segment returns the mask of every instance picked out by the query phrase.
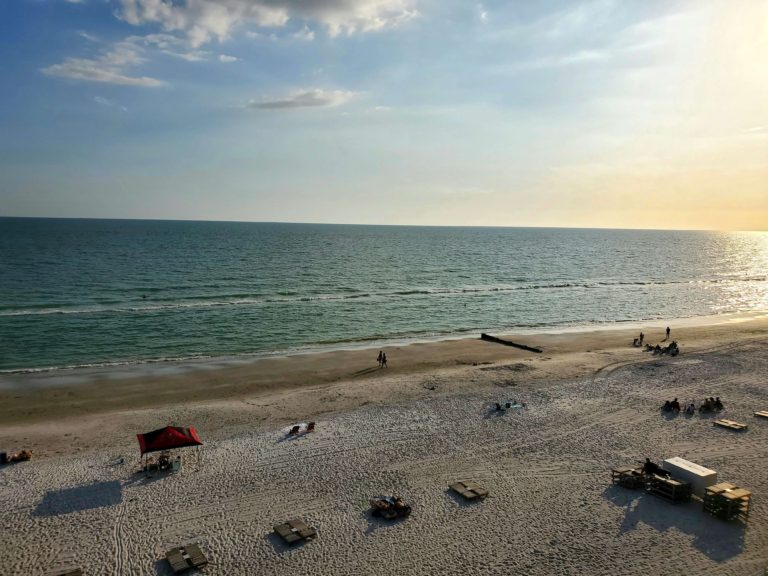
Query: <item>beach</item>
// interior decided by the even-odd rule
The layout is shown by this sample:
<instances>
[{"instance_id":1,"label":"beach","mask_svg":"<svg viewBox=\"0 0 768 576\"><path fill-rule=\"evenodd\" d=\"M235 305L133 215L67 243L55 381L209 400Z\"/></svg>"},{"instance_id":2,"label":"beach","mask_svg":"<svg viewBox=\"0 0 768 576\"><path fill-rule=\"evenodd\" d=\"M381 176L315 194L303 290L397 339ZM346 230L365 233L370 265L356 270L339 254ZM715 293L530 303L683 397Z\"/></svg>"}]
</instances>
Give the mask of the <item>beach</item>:
<instances>
[{"instance_id":1,"label":"beach","mask_svg":"<svg viewBox=\"0 0 768 576\"><path fill-rule=\"evenodd\" d=\"M543 349L537 354L473 338L387 347L388 368L376 367L377 349L345 350L169 369L149 375L138 368L3 375L0 381L0 450L32 449L33 460L0 468L0 500L4 544L0 549L0 574L45 574L52 566L80 565L86 574L170 574L164 551L184 543L198 542L210 561L206 574L618 574L687 574L762 575L768 564L768 504L768 422L754 417L752 412L768 409L768 320L756 318L738 322L679 327L673 324L671 338L680 344L680 356L655 355L631 346L636 328L541 334L508 334L509 339ZM611 485L611 468L679 456L718 471L718 479L751 490L754 496L747 527L706 516L699 501L677 504ZM181 474L141 475L136 434L168 425L195 426L205 445L198 460L193 450L184 456ZM726 405L720 416L750 425L742 434L715 427L708 415L670 417L659 412L663 402L677 396L682 403L718 395ZM370 497L397 493L413 506L412 516L390 524L366 514ZM317 540L289 549L271 534L273 524L300 516L318 531ZM446 490L456 480L474 480L491 493L483 502L467 504ZM663 341L665 322L643 325L647 344ZM315 421L317 431L292 438L285 433L293 424ZM521 401L526 408L497 412L492 404Z\"/></svg>"}]
</instances>

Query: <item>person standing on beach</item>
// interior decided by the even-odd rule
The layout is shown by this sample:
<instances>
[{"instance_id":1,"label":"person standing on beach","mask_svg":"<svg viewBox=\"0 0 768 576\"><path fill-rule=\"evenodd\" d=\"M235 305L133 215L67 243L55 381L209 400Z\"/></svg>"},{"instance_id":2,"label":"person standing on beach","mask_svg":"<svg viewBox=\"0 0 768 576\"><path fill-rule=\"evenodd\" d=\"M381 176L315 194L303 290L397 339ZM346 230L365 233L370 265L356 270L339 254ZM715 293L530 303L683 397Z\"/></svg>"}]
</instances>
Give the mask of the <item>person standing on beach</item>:
<instances>
[{"instance_id":1,"label":"person standing on beach","mask_svg":"<svg viewBox=\"0 0 768 576\"><path fill-rule=\"evenodd\" d=\"M666 340L668 340L670 336L670 331L671 333L670 327L666 327Z\"/></svg>"},{"instance_id":2,"label":"person standing on beach","mask_svg":"<svg viewBox=\"0 0 768 576\"><path fill-rule=\"evenodd\" d=\"M386 353L382 353L381 366L383 367L387 367L387 358Z\"/></svg>"},{"instance_id":3,"label":"person standing on beach","mask_svg":"<svg viewBox=\"0 0 768 576\"><path fill-rule=\"evenodd\" d=\"M384 356L383 351L380 350L377 358L378 366L381 368L383 364L383 358Z\"/></svg>"},{"instance_id":4,"label":"person standing on beach","mask_svg":"<svg viewBox=\"0 0 768 576\"><path fill-rule=\"evenodd\" d=\"M644 334L641 330L639 337L639 345L641 346L643 345L644 335Z\"/></svg>"}]
</instances>

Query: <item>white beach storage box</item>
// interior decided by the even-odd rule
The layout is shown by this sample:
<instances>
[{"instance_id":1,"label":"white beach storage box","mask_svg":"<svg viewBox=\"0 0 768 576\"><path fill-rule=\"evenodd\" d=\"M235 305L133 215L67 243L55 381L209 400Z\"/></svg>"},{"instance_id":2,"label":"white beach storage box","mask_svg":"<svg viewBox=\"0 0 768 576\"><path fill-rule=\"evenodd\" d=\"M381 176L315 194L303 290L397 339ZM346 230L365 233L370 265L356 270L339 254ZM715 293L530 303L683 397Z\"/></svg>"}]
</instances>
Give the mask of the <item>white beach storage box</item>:
<instances>
[{"instance_id":1,"label":"white beach storage box","mask_svg":"<svg viewBox=\"0 0 768 576\"><path fill-rule=\"evenodd\" d=\"M706 487L713 485L717 483L717 472L697 464L678 457L675 457L664 460L662 467L663 469L671 473L673 477L691 484L693 494L703 498Z\"/></svg>"}]
</instances>

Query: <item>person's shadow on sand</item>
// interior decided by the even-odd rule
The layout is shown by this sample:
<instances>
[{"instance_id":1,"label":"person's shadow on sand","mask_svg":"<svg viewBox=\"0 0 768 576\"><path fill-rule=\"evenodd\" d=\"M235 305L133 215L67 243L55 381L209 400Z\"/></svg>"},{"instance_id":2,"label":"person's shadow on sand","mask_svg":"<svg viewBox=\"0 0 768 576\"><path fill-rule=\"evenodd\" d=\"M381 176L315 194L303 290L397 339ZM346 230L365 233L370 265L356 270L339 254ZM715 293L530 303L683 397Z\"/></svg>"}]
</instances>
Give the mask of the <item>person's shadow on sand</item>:
<instances>
[{"instance_id":1,"label":"person's shadow on sand","mask_svg":"<svg viewBox=\"0 0 768 576\"><path fill-rule=\"evenodd\" d=\"M661 414L667 421L672 420L676 418L680 415L680 411L668 410L664 410L663 408L659 410Z\"/></svg>"},{"instance_id":2,"label":"person's shadow on sand","mask_svg":"<svg viewBox=\"0 0 768 576\"><path fill-rule=\"evenodd\" d=\"M693 546L716 562L723 562L741 553L743 549L745 528L743 524L725 522L711 517L702 511L700 502L695 500L688 503L672 504L642 491L632 491L616 486L610 486L602 493L605 499L615 504L625 506L625 515L620 526L620 533L624 534L635 529L640 522L662 533L672 528L694 536Z\"/></svg>"}]
</instances>

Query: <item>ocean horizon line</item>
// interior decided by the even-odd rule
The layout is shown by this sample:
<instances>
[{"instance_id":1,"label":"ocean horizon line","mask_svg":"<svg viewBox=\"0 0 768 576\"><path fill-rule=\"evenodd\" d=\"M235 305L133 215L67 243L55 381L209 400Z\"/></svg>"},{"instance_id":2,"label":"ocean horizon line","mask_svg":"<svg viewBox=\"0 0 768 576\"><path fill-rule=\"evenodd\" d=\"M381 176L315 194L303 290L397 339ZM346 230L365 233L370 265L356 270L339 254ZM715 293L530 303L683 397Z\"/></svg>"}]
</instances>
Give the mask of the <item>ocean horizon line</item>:
<instances>
[{"instance_id":1,"label":"ocean horizon line","mask_svg":"<svg viewBox=\"0 0 768 576\"><path fill-rule=\"evenodd\" d=\"M0 220L36 220L59 221L94 221L178 223L200 223L283 225L329 226L366 227L395 228L426 228L433 229L437 228L454 229L502 229L594 231L663 232L743 233L768 233L768 227L762 230L687 228L646 228L595 226L530 226L513 224L507 225L421 224L391 223L322 222L289 221L277 220L246 220L163 218L136 218L85 216L36 216L0 215Z\"/></svg>"}]
</instances>

